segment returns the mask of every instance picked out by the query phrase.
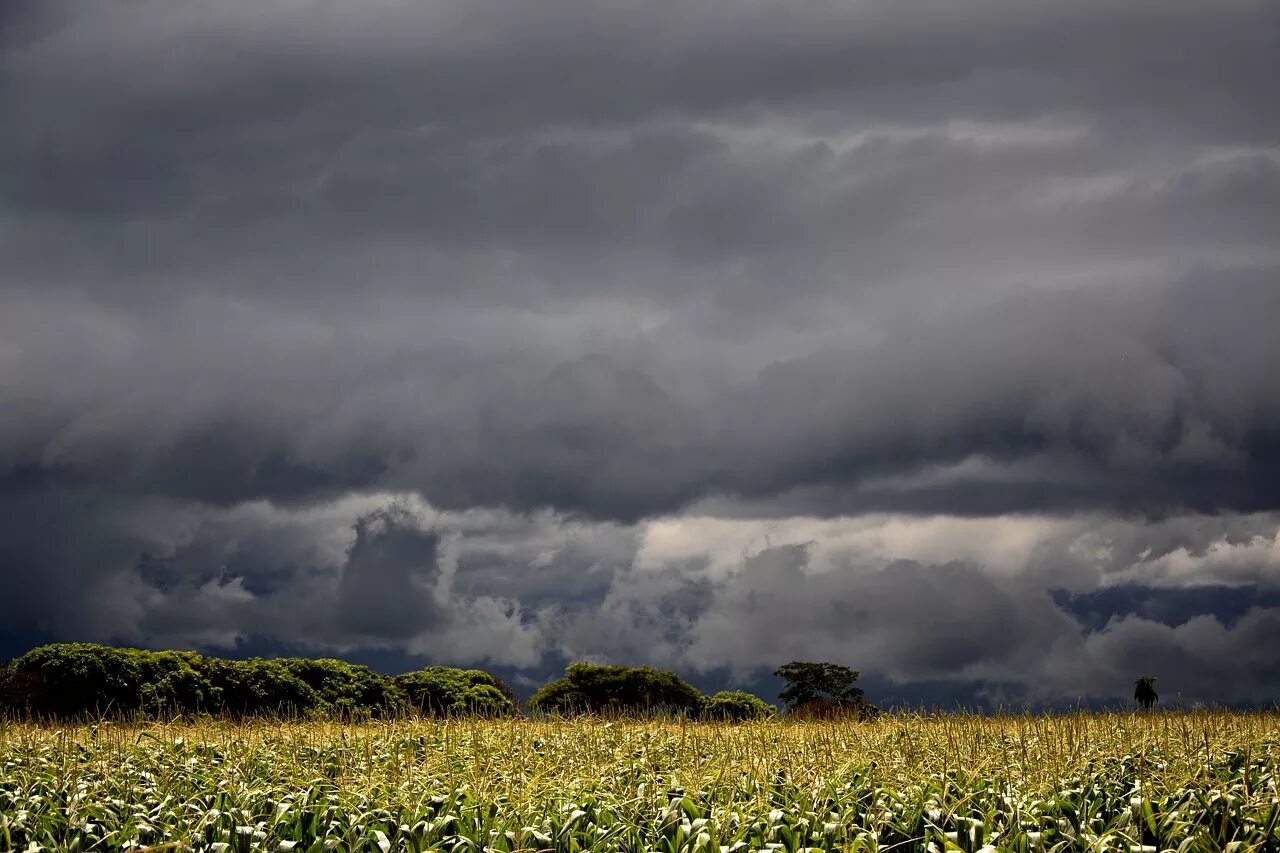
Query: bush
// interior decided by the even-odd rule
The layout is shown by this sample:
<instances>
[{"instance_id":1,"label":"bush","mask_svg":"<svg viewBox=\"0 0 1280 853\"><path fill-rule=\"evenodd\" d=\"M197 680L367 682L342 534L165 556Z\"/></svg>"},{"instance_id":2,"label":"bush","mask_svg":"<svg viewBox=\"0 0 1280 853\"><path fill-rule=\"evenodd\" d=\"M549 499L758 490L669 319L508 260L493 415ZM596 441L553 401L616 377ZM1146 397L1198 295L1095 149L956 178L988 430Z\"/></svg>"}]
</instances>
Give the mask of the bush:
<instances>
[{"instance_id":1,"label":"bush","mask_svg":"<svg viewBox=\"0 0 1280 853\"><path fill-rule=\"evenodd\" d=\"M12 661L0 666L0 714L7 710L25 716L31 713L32 698L38 687L38 680L29 673L19 671Z\"/></svg>"},{"instance_id":2,"label":"bush","mask_svg":"<svg viewBox=\"0 0 1280 853\"><path fill-rule=\"evenodd\" d=\"M13 670L25 681L28 692L25 703L31 712L43 715L66 716L124 714L139 710L143 701L140 655L134 651L83 643L48 645L31 650L13 662Z\"/></svg>"},{"instance_id":3,"label":"bush","mask_svg":"<svg viewBox=\"0 0 1280 853\"><path fill-rule=\"evenodd\" d=\"M137 662L139 677L137 710L161 716L181 713L215 710L222 704L222 689L211 679L207 659L195 652L127 650Z\"/></svg>"},{"instance_id":4,"label":"bush","mask_svg":"<svg viewBox=\"0 0 1280 853\"><path fill-rule=\"evenodd\" d=\"M390 715L404 711L407 706L405 694L393 679L385 677L366 666L353 664L337 659L284 658L277 661L294 676L307 685L317 696L321 710L347 717L363 718Z\"/></svg>"},{"instance_id":5,"label":"bush","mask_svg":"<svg viewBox=\"0 0 1280 853\"><path fill-rule=\"evenodd\" d=\"M565 676L548 683L538 690L529 702L531 710L566 714L589 713L649 714L664 712L695 714L700 712L704 698L700 692L672 672L653 669L646 666L634 667L578 662L567 667Z\"/></svg>"},{"instance_id":6,"label":"bush","mask_svg":"<svg viewBox=\"0 0 1280 853\"><path fill-rule=\"evenodd\" d=\"M516 708L510 688L484 671L434 667L396 677L385 676L367 667L339 660L303 658L228 660L188 652L127 649L82 643L41 646L0 667L0 715L66 718L139 715L159 717L196 713L218 713L233 716L338 716L348 720L384 717L419 708L434 714L481 714L489 716L512 713Z\"/></svg>"},{"instance_id":7,"label":"bush","mask_svg":"<svg viewBox=\"0 0 1280 853\"><path fill-rule=\"evenodd\" d=\"M210 679L216 686L220 704L208 710L240 717L263 715L293 716L318 713L325 707L320 695L281 661L256 658L241 661L212 658L204 658Z\"/></svg>"},{"instance_id":8,"label":"bush","mask_svg":"<svg viewBox=\"0 0 1280 853\"><path fill-rule=\"evenodd\" d=\"M777 709L756 695L743 691L721 691L705 700L702 710L703 717L710 720L739 721L768 718L776 715Z\"/></svg>"},{"instance_id":9,"label":"bush","mask_svg":"<svg viewBox=\"0 0 1280 853\"><path fill-rule=\"evenodd\" d=\"M428 715L478 714L484 716L499 716L514 713L516 709L515 701L504 691L509 689L493 676L480 670L433 666L395 677L395 682L411 710Z\"/></svg>"}]
</instances>

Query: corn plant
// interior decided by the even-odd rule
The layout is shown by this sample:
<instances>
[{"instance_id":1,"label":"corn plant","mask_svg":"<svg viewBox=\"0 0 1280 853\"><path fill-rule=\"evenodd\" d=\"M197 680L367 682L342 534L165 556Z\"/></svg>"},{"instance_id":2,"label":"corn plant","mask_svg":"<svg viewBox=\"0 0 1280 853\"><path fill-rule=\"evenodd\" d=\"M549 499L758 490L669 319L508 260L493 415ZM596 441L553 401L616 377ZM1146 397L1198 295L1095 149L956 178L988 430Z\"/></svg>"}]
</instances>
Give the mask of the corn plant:
<instances>
[{"instance_id":1,"label":"corn plant","mask_svg":"<svg viewBox=\"0 0 1280 853\"><path fill-rule=\"evenodd\" d=\"M654 851L680 853L831 851L1224 851L1280 851L1280 796L1277 792L1280 715L1199 711L1186 713L1035 716L888 716L868 721L759 720L740 724L610 720L403 720L358 724L278 722L106 723L61 728L23 723L0 724L0 850L142 850L241 851L476 851Z\"/></svg>"}]
</instances>

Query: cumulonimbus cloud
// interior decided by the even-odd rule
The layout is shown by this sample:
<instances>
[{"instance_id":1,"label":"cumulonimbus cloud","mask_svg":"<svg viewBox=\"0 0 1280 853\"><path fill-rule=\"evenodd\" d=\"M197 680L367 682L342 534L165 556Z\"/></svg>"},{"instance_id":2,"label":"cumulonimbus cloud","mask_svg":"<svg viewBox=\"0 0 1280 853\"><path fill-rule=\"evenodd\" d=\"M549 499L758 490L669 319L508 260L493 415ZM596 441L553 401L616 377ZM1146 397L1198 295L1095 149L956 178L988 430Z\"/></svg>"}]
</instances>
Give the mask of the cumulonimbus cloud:
<instances>
[{"instance_id":1,"label":"cumulonimbus cloud","mask_svg":"<svg viewBox=\"0 0 1280 853\"><path fill-rule=\"evenodd\" d=\"M1280 114L1272 106L1280 15L1270 2L1077 4L983 0L960 9L929 2L693 3L474 2L334 4L53 1L9 4L0 15L0 374L0 589L26 609L21 634L223 646L260 633L309 648L384 648L534 668L559 656L637 657L701 668L766 666L741 631L768 594L794 610L836 602L804 631L778 630L798 657L857 646L881 678L1036 683L1058 696L1098 683L1114 694L1132 649L1165 650L1209 692L1216 657L1267 633L1280 465L1279 359ZM708 518L795 529L797 517L822 529L817 538L746 547L717 575L714 555L675 552L645 569L655 529L685 522L710 536ZM1250 615L1162 623L1152 608L1081 615L1119 586L1253 589ZM821 546L884 517L907 519L933 548L900 547L829 566ZM912 599L968 599L964 590L985 590L948 629L871 619ZM1003 562L934 518L1019 527L1034 552ZM998 644L987 619L1013 624L1042 660L1093 661L1053 678ZM1060 533L1083 519L1110 541ZM290 615L299 609L327 615L324 632ZM405 518L387 509L389 493L419 508Z\"/></svg>"}]
</instances>

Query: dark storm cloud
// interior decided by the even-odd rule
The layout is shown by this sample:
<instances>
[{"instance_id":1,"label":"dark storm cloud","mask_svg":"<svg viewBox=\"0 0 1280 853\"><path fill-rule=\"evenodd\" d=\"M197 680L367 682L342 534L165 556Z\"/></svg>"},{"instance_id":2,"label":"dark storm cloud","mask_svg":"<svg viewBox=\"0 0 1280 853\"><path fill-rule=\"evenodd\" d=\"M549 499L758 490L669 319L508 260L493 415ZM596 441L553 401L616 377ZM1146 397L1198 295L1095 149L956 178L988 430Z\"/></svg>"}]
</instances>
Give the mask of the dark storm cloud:
<instances>
[{"instance_id":1,"label":"dark storm cloud","mask_svg":"<svg viewBox=\"0 0 1280 853\"><path fill-rule=\"evenodd\" d=\"M503 539L500 528L519 527L525 531L515 562L529 559L536 522L509 518L481 524L484 536L476 536L475 523L455 517L442 526L400 500L352 498L327 507L288 511L257 503L229 510L140 504L118 496L77 494L80 513L103 520L84 537L68 537L58 528L72 512L50 499L5 504L6 516L27 524L10 532L0 553L6 567L32 567L6 576L8 627L31 636L66 637L131 644L236 649L258 640L280 647L311 650L389 649L465 662L492 660L505 665L531 665L542 653L542 638L521 620L539 617L538 567L526 565L517 578L462 583L456 592L451 582L460 562L440 536L463 537L478 552ZM594 538L608 543L609 532L601 529Z\"/></svg>"},{"instance_id":2,"label":"dark storm cloud","mask_svg":"<svg viewBox=\"0 0 1280 853\"><path fill-rule=\"evenodd\" d=\"M1009 297L984 312L916 329L870 350L827 353L773 366L763 373L750 409L758 413L745 434L750 441L771 433L779 440L761 443L780 452L776 465L761 455L744 477L783 476L758 485L768 495L798 486L818 486L809 511L860 511L881 507L985 514L1030 509L1086 507L1105 494L1101 502L1121 509L1226 508L1253 510L1274 507L1280 409L1271 390L1280 353L1269 325L1280 312L1280 280L1269 270L1186 281L1160 293L1080 292ZM989 468L877 482L871 475L960 460L971 454L986 456ZM1001 462L1042 459L1042 466L1002 471ZM841 489L821 489L822 485L864 482L847 499Z\"/></svg>"},{"instance_id":3,"label":"dark storm cloud","mask_svg":"<svg viewBox=\"0 0 1280 853\"><path fill-rule=\"evenodd\" d=\"M237 654L260 648L359 655L400 654L396 659L484 665L546 678L558 662L582 658L668 666L717 683L753 684L785 658L829 658L861 668L888 702L932 697L972 703L1069 703L1080 697L1110 701L1125 698L1135 670L1154 672L1189 701L1268 702L1274 661L1256 646L1275 620L1280 541L1276 516L1226 517L1185 516L1147 523L1101 518L926 519L911 516L763 521L684 517L634 527L481 510L441 514L411 499L357 498L325 507L285 509L254 503L227 510L145 506L81 496L87 510L110 511L89 553L76 537L56 536L56 524L69 514L52 502L28 510L26 527L6 539L6 565L42 565L47 571L9 579L11 627L39 637L63 636L160 646L197 646Z\"/></svg>"},{"instance_id":4,"label":"dark storm cloud","mask_svg":"<svg viewBox=\"0 0 1280 853\"><path fill-rule=\"evenodd\" d=\"M94 362L96 340L45 340L23 355L8 387L14 410L30 412L6 426L11 482L107 482L117 489L219 503L265 498L287 501L330 497L351 489L417 489L439 506L503 505L524 510L548 505L599 517L629 518L677 510L690 499L725 494L780 503L784 510L832 514L892 509L971 513L1104 507L1159 512L1178 509L1255 511L1276 506L1280 398L1272 392L1280 350L1271 318L1280 315L1280 294L1270 270L1200 278L1156 290L1025 294L932 322L904 324L892 338L870 345L849 345L773 364L746 386L721 381L697 396L661 385L654 375L606 354L556 361L553 354L493 358L404 346L398 354L357 335L347 346L331 332L283 346L260 315L246 320L235 352L199 336L229 318L191 317L154 334L173 343L172 355L144 340Z\"/></svg>"},{"instance_id":5,"label":"dark storm cloud","mask_svg":"<svg viewBox=\"0 0 1280 853\"><path fill-rule=\"evenodd\" d=\"M1280 335L1280 119L1271 90L1280 74L1280 10L1271 2L727 2L621 4L609 2L78 2L3 3L0 48L0 585L25 635L232 647L258 641L288 648L366 650L526 668L577 655L751 674L780 646L797 657L844 656L909 697L914 683L1016 696L1116 695L1143 659L1188 671L1188 693L1213 694L1219 658L1240 653L1238 700L1262 696L1245 669L1275 670L1259 645L1273 628L1275 510L1280 508ZM690 521L692 513L742 519L830 518L836 526L813 539L737 546L735 560L695 550L645 562L654 517ZM981 524L1028 512L1094 533L1014 521L1037 546L1004 562L928 519L933 513ZM823 557L823 540L902 512L937 545ZM1231 589L1194 612L1171 589ZM943 622L911 617L960 602Z\"/></svg>"},{"instance_id":6,"label":"dark storm cloud","mask_svg":"<svg viewBox=\"0 0 1280 853\"><path fill-rule=\"evenodd\" d=\"M44 20L16 31L14 64L41 87L81 83L98 99L88 105L45 104L55 111L117 113L118 121L167 111L166 129L199 122L210 114L247 125L287 107L290 121L311 119L319 128L334 105L376 120L547 122L575 116L606 121L661 110L700 114L765 107L825 105L879 113L933 112L955 101L999 115L1124 104L1136 112L1201 110L1274 129L1274 118L1254 109L1276 61L1271 40L1278 17L1269 3L1235 0L1209 8L1197 3L1071 4L982 0L962 7L934 2L813 3L799 9L783 4L726 2L629 4L570 1L531 5L511 1L457 2L420 3L378 2L359 5L226 2L215 7L157 2L27 4ZM850 99L866 89L877 95L864 101ZM919 89L915 104L900 95Z\"/></svg>"},{"instance_id":7,"label":"dark storm cloud","mask_svg":"<svg viewBox=\"0 0 1280 853\"><path fill-rule=\"evenodd\" d=\"M1087 627L1101 629L1116 618L1132 615L1174 627L1180 626L1199 616L1212 616L1229 629L1255 607L1274 609L1280 606L1280 594L1277 590L1254 587L1212 586L1154 588L1135 585L1123 585L1099 589L1087 594L1055 596L1060 605Z\"/></svg>"},{"instance_id":8,"label":"dark storm cloud","mask_svg":"<svg viewBox=\"0 0 1280 853\"><path fill-rule=\"evenodd\" d=\"M414 635L425 624L440 621L441 613L429 585L438 573L438 536L421 532L408 525L405 511L392 508L358 520L355 539L345 564L337 591L337 614L345 627L358 633L405 638Z\"/></svg>"},{"instance_id":9,"label":"dark storm cloud","mask_svg":"<svg viewBox=\"0 0 1280 853\"><path fill-rule=\"evenodd\" d=\"M1273 46L1280 16L1266 3L1089 5L983 2L960 12L940 4L823 3L796 14L776 4L547 4L377 3L346 9L321 3L305 11L280 4L52 3L39 7L44 26L25 28L4 53L7 189L33 239L80 243L95 263L241 281L296 287L285 267L334 238L318 268L343 255L354 275L390 242L527 251L553 267L565 243L582 252L602 244L740 252L758 244L873 243L922 201L1006 193L1020 176L1083 175L1178 154L1187 144L1272 145L1276 129L1267 86L1278 70ZM990 138L951 146L936 133L903 140L885 132L964 121L1025 122L1056 117L1082 124L1091 138L1037 150L991 151ZM725 127L800 136L789 148L731 146ZM841 151L850 134L869 134L870 143Z\"/></svg>"}]
</instances>

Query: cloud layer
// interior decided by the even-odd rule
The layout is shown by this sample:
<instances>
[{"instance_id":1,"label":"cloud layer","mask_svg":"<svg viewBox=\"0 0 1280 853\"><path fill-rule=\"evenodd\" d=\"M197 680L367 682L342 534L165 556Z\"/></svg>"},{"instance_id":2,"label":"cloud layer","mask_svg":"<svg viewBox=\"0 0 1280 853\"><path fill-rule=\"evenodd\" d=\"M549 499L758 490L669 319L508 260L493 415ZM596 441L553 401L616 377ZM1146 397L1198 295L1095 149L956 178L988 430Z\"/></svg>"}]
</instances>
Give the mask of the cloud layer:
<instances>
[{"instance_id":1,"label":"cloud layer","mask_svg":"<svg viewBox=\"0 0 1280 853\"><path fill-rule=\"evenodd\" d=\"M1280 12L1273 3L827 2L812 3L404 2L54 2L9 4L0 34L0 433L0 589L18 606L20 634L222 646L258 636L319 649L394 649L440 660L487 661L533 672L571 656L648 661L747 678L787 658L839 657L890 683L956 682L989 698L1116 696L1143 666L1203 697L1259 702L1278 659L1267 654L1280 492L1279 314L1280 118L1270 90L1280 73ZM1203 612L1168 603L1186 587L1203 588ZM686 544L654 556L665 534Z\"/></svg>"}]
</instances>

